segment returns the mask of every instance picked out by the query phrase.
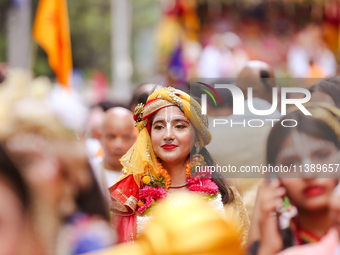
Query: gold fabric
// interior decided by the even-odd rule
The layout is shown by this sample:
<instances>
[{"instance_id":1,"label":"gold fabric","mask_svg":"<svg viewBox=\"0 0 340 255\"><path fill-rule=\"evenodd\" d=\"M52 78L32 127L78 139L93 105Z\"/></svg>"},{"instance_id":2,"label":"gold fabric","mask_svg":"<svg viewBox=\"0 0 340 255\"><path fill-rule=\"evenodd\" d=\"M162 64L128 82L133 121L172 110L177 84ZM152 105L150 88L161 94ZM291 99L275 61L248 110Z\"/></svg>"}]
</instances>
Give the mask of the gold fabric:
<instances>
[{"instance_id":1,"label":"gold fabric","mask_svg":"<svg viewBox=\"0 0 340 255\"><path fill-rule=\"evenodd\" d=\"M160 89L152 93L148 98L148 101L155 99L145 106L142 111L138 105L138 113L143 112L143 120L138 122L137 125L139 132L136 142L124 156L120 160L124 168L125 177L128 174L133 174L135 180L138 186L140 185L140 181L143 175L147 173L153 176L158 176L159 174L157 164L157 158L154 152L150 136L147 130L147 126L148 118L152 116L157 111L162 108L173 105L175 105L179 107L194 126L197 132L201 149L211 141L211 134L208 128L208 121L206 116L201 114L201 106L197 101L191 98L188 94L174 88L169 87Z\"/></svg>"},{"instance_id":2,"label":"gold fabric","mask_svg":"<svg viewBox=\"0 0 340 255\"><path fill-rule=\"evenodd\" d=\"M233 218L238 230L240 240L242 248L246 249L247 245L248 235L250 223L249 215L248 214L243 200L236 188L233 186L228 187L233 191L234 196L234 200L230 203L225 205L224 206L226 213L228 216Z\"/></svg>"},{"instance_id":3,"label":"gold fabric","mask_svg":"<svg viewBox=\"0 0 340 255\"><path fill-rule=\"evenodd\" d=\"M180 202L176 205L170 206L165 203L159 205L155 212L154 217L136 242L119 245L101 252L93 253L99 255L123 254L136 255L169 255L176 254L215 255L225 254L242 255L242 250L240 244L239 233L234 219L231 214L224 220L219 213L198 198L183 199L179 193L178 198Z\"/></svg>"},{"instance_id":4,"label":"gold fabric","mask_svg":"<svg viewBox=\"0 0 340 255\"><path fill-rule=\"evenodd\" d=\"M340 109L337 108L327 103L321 102L315 102L311 103L305 104L304 105L308 111L312 114L312 117L319 119L326 123L328 126L332 128L338 137L338 138L340 142L340 124L339 120L340 116ZM291 109L292 112L296 110L299 110L295 107Z\"/></svg>"}]
</instances>

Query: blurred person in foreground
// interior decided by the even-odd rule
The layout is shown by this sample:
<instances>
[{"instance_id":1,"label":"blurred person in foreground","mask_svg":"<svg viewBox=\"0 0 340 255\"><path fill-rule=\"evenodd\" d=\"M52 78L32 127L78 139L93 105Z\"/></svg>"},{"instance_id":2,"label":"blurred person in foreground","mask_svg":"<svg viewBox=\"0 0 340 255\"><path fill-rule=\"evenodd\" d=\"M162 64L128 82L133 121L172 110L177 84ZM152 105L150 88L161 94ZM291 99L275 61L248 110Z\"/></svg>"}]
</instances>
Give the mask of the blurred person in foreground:
<instances>
[{"instance_id":1,"label":"blurred person in foreground","mask_svg":"<svg viewBox=\"0 0 340 255\"><path fill-rule=\"evenodd\" d=\"M339 183L334 190L331 196L329 204L331 218L333 227L329 230L326 234L318 243L314 243L301 246L296 246L288 248L283 251L275 254L280 255L317 255L321 254L334 255L338 255L340 251L340 191L340 186ZM267 243L268 247L274 239L272 239ZM276 253L269 252L268 254L273 255Z\"/></svg>"},{"instance_id":2,"label":"blurred person in foreground","mask_svg":"<svg viewBox=\"0 0 340 255\"><path fill-rule=\"evenodd\" d=\"M122 174L122 166L120 159L128 150L132 146L136 139L136 132L132 113L127 109L120 107L115 107L106 111L103 121L100 128L100 140L105 156L92 159L91 163L94 169L97 178L107 201L110 201L109 196L108 187L112 186Z\"/></svg>"},{"instance_id":3,"label":"blurred person in foreground","mask_svg":"<svg viewBox=\"0 0 340 255\"><path fill-rule=\"evenodd\" d=\"M295 119L299 124L293 128L284 128L277 122L268 137L267 150L267 164L273 166L303 166L305 170L300 170L287 172L281 171L270 175L270 181L265 179L259 189L249 234L249 241L251 245L250 254L258 254L265 255L274 254L289 247L318 242L326 235L333 224L329 204L332 192L338 183L336 165L340 163L339 157L340 141L340 110L330 105L321 103L305 105L306 109L313 115L305 115L297 108L281 119ZM283 199L285 195L289 200L289 205L283 208ZM319 166L323 167L321 172Z\"/></svg>"},{"instance_id":4,"label":"blurred person in foreground","mask_svg":"<svg viewBox=\"0 0 340 255\"><path fill-rule=\"evenodd\" d=\"M339 108L340 108L340 76L336 77L328 78L325 78L321 80L315 84L309 89L311 93L311 102L323 102L328 103Z\"/></svg>"},{"instance_id":5,"label":"blurred person in foreground","mask_svg":"<svg viewBox=\"0 0 340 255\"><path fill-rule=\"evenodd\" d=\"M158 208L155 210L154 217L138 239L132 243L121 244L109 249L94 253L91 255L111 255L118 254L141 255L162 255L166 254L170 255L181 254L183 255L190 254L220 255L225 254L239 255L243 254L241 248L238 233L238 229L231 214L224 218L217 212L198 197L194 196L184 198L177 194L177 203L173 205L169 205L166 203L160 203Z\"/></svg>"},{"instance_id":6,"label":"blurred person in foreground","mask_svg":"<svg viewBox=\"0 0 340 255\"><path fill-rule=\"evenodd\" d=\"M30 221L30 207L31 197L29 189L21 174L18 169L13 163L5 151L2 144L0 144L0 223L0 254L5 255L24 255L43 254L37 237L34 233L34 228Z\"/></svg>"},{"instance_id":7,"label":"blurred person in foreground","mask_svg":"<svg viewBox=\"0 0 340 255\"><path fill-rule=\"evenodd\" d=\"M29 189L31 197L30 206L30 222L40 249L39 254L79 254L113 245L115 238L109 223L108 211L97 183L94 178L86 153L84 144L77 138L76 132L81 133L86 112L81 109L87 109L70 96L70 92L62 89L51 94L51 85L47 78L38 78L32 81L27 73L15 72L7 78L4 84L0 88L0 106L1 110L0 121L0 138L7 153L22 175Z\"/></svg>"},{"instance_id":8,"label":"blurred person in foreground","mask_svg":"<svg viewBox=\"0 0 340 255\"><path fill-rule=\"evenodd\" d=\"M272 126L272 122L265 122L265 119L280 119L281 115L276 109L272 115L262 116L255 115L249 111L248 107L247 88L250 87L253 89L253 104L255 109L260 110L266 110L271 108L272 100L272 89L275 85L273 69L266 63L259 61L249 61L239 74L236 81L236 85L241 89L245 97L244 107L245 111L245 115L232 115L232 101L226 97L223 100L223 107L218 104L217 107L209 107L208 115L211 116L209 120L210 129L213 133L213 137L211 142L207 147L214 156L217 163L222 166L236 166L237 170L242 166L258 166L265 162L265 143L269 132ZM242 196L249 215L251 216L253 210L259 179L257 178L248 178L252 173L247 173L241 178L233 179ZM230 124L222 125L217 125L213 127L213 118L225 119L231 124L231 121L239 123L243 122L247 123L251 119L262 119L265 124L261 127L256 127L244 126L239 124L231 127ZM229 92L229 98L231 97Z\"/></svg>"},{"instance_id":9,"label":"blurred person in foreground","mask_svg":"<svg viewBox=\"0 0 340 255\"><path fill-rule=\"evenodd\" d=\"M333 226L327 233L318 243L310 244L302 246L296 246L285 250L277 254L278 255L316 255L323 254L332 255L336 255L340 254L340 238L339 240L340 232L340 186L339 184L334 190L331 196L330 202L329 204L331 217Z\"/></svg>"},{"instance_id":10,"label":"blurred person in foreground","mask_svg":"<svg viewBox=\"0 0 340 255\"><path fill-rule=\"evenodd\" d=\"M183 197L199 194L217 211L223 215L232 215L237 223L238 230L242 247L245 247L248 230L249 219L240 196L236 189L216 173L212 173L205 167L214 165L212 157L205 147L211 140L211 136L206 117L201 115L201 107L198 102L182 91L169 87L157 90L150 95L145 106L141 104L136 107L134 119L136 120L139 134L135 144L130 149L121 159L123 166L123 175L114 186L109 188L112 202L110 208L114 215L114 221L120 242L134 241L153 217L153 208L157 207L158 202L164 198L169 205L177 204L177 199L173 194L178 193ZM202 172L196 168L202 166Z\"/></svg>"}]
</instances>

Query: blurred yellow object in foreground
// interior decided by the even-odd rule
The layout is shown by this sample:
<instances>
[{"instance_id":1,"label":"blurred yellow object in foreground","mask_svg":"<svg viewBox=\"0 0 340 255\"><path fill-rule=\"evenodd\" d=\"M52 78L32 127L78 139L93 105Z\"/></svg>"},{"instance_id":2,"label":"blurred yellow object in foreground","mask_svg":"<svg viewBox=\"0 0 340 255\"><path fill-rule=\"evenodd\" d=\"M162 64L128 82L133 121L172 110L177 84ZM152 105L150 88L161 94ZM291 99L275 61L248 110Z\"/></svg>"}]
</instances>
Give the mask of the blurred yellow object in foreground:
<instances>
[{"instance_id":1,"label":"blurred yellow object in foreground","mask_svg":"<svg viewBox=\"0 0 340 255\"><path fill-rule=\"evenodd\" d=\"M116 254L147 255L164 255L183 254L208 255L231 254L235 255L242 254L237 228L234 224L231 218L226 220L222 218L218 212L217 212L205 202L199 199L185 198L179 194L178 199L179 203L170 206L165 203L160 204L155 211L154 217L140 237L135 243L126 243L95 253L90 253L93 255L111 255Z\"/></svg>"}]
</instances>

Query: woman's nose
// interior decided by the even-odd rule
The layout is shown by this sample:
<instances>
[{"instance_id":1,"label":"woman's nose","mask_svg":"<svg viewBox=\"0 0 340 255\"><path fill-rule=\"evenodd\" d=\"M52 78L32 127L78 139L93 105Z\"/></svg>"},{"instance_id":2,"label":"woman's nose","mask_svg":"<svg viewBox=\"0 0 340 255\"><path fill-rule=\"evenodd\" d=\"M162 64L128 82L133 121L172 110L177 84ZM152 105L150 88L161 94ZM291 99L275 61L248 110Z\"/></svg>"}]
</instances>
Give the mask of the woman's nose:
<instances>
[{"instance_id":1,"label":"woman's nose","mask_svg":"<svg viewBox=\"0 0 340 255\"><path fill-rule=\"evenodd\" d=\"M172 127L170 126L172 125L167 125L166 130L165 140L166 139L174 138L173 137L174 134L173 133L174 131Z\"/></svg>"}]
</instances>

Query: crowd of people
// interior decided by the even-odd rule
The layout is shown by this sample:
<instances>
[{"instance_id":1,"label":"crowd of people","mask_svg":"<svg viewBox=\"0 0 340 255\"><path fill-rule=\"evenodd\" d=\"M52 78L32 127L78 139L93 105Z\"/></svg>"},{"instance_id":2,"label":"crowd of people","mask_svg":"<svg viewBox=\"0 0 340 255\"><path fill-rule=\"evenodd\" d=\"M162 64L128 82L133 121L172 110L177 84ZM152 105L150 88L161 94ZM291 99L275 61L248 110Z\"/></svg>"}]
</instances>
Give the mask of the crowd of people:
<instances>
[{"instance_id":1,"label":"crowd of people","mask_svg":"<svg viewBox=\"0 0 340 255\"><path fill-rule=\"evenodd\" d=\"M200 100L177 88L143 83L136 89L129 105L121 105L105 101L87 108L79 98L41 77L33 79L25 72L16 71L8 74L0 85L0 254L131 254L321 254L338 254L340 247L340 199L339 179L336 171L330 176L318 171L303 172L293 178L278 173L268 178L231 178L206 169L217 164L238 166L263 164L275 166L324 165L340 165L340 77L325 78L310 86L311 100L304 106L312 115L306 115L298 108L291 107L283 117L277 109L270 116L281 120L256 129L248 127L215 129L212 125L214 116L237 120L237 115L233 114L233 97L229 90L216 89L225 103L218 105L209 98L207 106L207 115L203 115ZM278 88L272 67L262 61L247 61L239 72L234 84L245 94L249 85L253 90L252 98L245 97L245 106L250 99L256 109L269 109L272 104L272 88ZM282 126L280 121L295 119L299 124L289 128ZM251 119L253 114L248 110L242 118ZM245 83L245 79L255 79L250 83ZM256 116L264 120L267 116Z\"/></svg>"},{"instance_id":2,"label":"crowd of people","mask_svg":"<svg viewBox=\"0 0 340 255\"><path fill-rule=\"evenodd\" d=\"M338 5L334 0L323 4L294 2L287 3L278 1L270 2L255 2L249 3L221 2L214 4L204 1L193 1L171 0L163 2L163 14L156 31L156 44L157 56L160 64L158 69L171 78L179 82L192 78L203 78L236 77L246 62L250 60L259 60L268 63L280 77L299 78L316 78L334 76L337 72L339 19L337 13ZM170 1L174 4L165 4Z\"/></svg>"}]
</instances>

